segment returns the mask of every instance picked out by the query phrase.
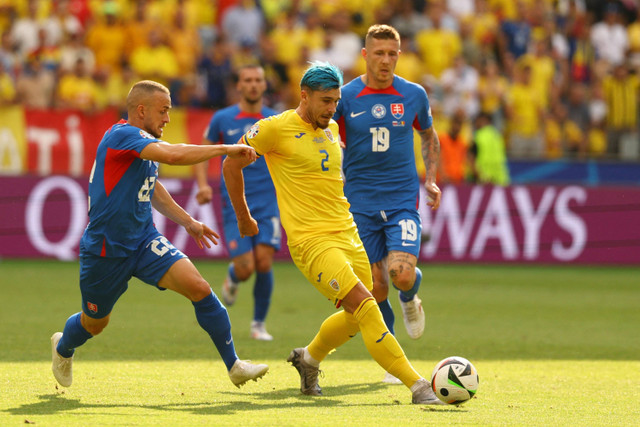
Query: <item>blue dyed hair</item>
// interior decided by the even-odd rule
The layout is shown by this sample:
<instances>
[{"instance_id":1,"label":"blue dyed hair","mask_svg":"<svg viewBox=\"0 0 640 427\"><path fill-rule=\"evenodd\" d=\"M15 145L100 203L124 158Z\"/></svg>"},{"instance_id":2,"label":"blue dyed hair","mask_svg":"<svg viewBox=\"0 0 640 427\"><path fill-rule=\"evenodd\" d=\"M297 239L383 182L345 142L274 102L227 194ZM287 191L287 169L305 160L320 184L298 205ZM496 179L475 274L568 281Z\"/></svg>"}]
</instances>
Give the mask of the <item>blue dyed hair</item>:
<instances>
[{"instance_id":1,"label":"blue dyed hair","mask_svg":"<svg viewBox=\"0 0 640 427\"><path fill-rule=\"evenodd\" d=\"M309 63L312 65L306 70L301 80L300 85L303 89L306 87L313 91L321 90L322 91L340 88L343 84L343 72L337 67L327 62L315 61Z\"/></svg>"}]
</instances>

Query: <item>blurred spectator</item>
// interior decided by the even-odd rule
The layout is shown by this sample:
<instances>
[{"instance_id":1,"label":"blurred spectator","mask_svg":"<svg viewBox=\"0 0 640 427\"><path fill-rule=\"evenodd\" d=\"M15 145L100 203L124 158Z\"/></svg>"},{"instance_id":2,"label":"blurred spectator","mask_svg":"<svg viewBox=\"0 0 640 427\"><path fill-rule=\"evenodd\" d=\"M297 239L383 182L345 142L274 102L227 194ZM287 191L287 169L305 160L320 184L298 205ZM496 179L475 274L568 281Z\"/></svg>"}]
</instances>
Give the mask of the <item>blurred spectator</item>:
<instances>
[{"instance_id":1,"label":"blurred spectator","mask_svg":"<svg viewBox=\"0 0 640 427\"><path fill-rule=\"evenodd\" d=\"M287 65L293 64L299 58L301 49L305 42L305 33L303 27L298 21L298 16L294 10L288 10L282 17L279 22L271 32L269 36L275 47L276 53L277 60Z\"/></svg>"},{"instance_id":2,"label":"blurred spectator","mask_svg":"<svg viewBox=\"0 0 640 427\"><path fill-rule=\"evenodd\" d=\"M56 46L61 44L66 36L66 35L80 32L83 30L83 26L78 18L70 12L69 5L69 0L54 0L52 4L53 9L51 14L42 23L42 27L46 33L46 45L51 46Z\"/></svg>"},{"instance_id":3,"label":"blurred spectator","mask_svg":"<svg viewBox=\"0 0 640 427\"><path fill-rule=\"evenodd\" d=\"M95 57L93 51L84 44L84 34L80 32L70 33L62 44L60 50L60 71L67 72L72 71L78 59L82 59L89 73L93 73L95 66Z\"/></svg>"},{"instance_id":4,"label":"blurred spectator","mask_svg":"<svg viewBox=\"0 0 640 427\"><path fill-rule=\"evenodd\" d=\"M459 32L461 41L461 54L467 64L477 69L483 57L488 57L492 56L492 52L490 50L491 46L489 45L484 46L477 43L477 42L473 36L473 31L472 18L465 18L460 21L460 28Z\"/></svg>"},{"instance_id":5,"label":"blurred spectator","mask_svg":"<svg viewBox=\"0 0 640 427\"><path fill-rule=\"evenodd\" d=\"M168 87L170 86L170 82L178 76L178 64L176 56L172 50L165 44L163 35L159 29L153 29L149 34L148 44L140 46L133 51L130 58L131 67L136 74L142 79L150 79L161 83Z\"/></svg>"},{"instance_id":6,"label":"blurred spectator","mask_svg":"<svg viewBox=\"0 0 640 427\"><path fill-rule=\"evenodd\" d=\"M508 185L510 181L504 142L502 135L491 123L491 117L485 113L480 113L475 120L474 126L475 130L473 141L468 151L469 155L469 161L471 166L473 181L480 183L485 183L504 186Z\"/></svg>"},{"instance_id":7,"label":"blurred spectator","mask_svg":"<svg viewBox=\"0 0 640 427\"><path fill-rule=\"evenodd\" d=\"M8 30L2 33L0 41L0 66L8 73L13 77L15 77L16 72L20 67L22 62L17 54L16 49L12 41L11 35Z\"/></svg>"},{"instance_id":8,"label":"blurred spectator","mask_svg":"<svg viewBox=\"0 0 640 427\"><path fill-rule=\"evenodd\" d=\"M124 28L120 23L117 15L118 11L117 7L111 2L106 2L103 7L104 19L100 20L91 26L88 31L86 41L87 46L94 52L97 67L106 67L110 70L118 70L125 54L125 48L128 43L127 34Z\"/></svg>"},{"instance_id":9,"label":"blurred spectator","mask_svg":"<svg viewBox=\"0 0 640 427\"><path fill-rule=\"evenodd\" d=\"M16 82L17 99L23 105L28 108L41 109L46 109L52 107L56 81L54 73L50 70L45 69L37 56L28 57L23 69Z\"/></svg>"},{"instance_id":10,"label":"blurred spectator","mask_svg":"<svg viewBox=\"0 0 640 427\"><path fill-rule=\"evenodd\" d=\"M463 110L467 117L474 117L479 111L478 92L478 73L474 68L468 65L463 57L460 55L454 59L453 67L447 69L442 73L441 82L444 93L442 105L442 112L447 116L452 117L457 110Z\"/></svg>"},{"instance_id":11,"label":"blurred spectator","mask_svg":"<svg viewBox=\"0 0 640 427\"><path fill-rule=\"evenodd\" d=\"M256 5L255 0L239 0L237 4L227 9L222 19L222 29L224 36L228 41L232 45L238 46L244 42L257 47L265 27L264 18L262 12Z\"/></svg>"},{"instance_id":12,"label":"blurred spectator","mask_svg":"<svg viewBox=\"0 0 640 427\"><path fill-rule=\"evenodd\" d=\"M148 15L147 2L139 0L135 2L135 7L133 17L125 21L123 28L126 35L127 42L124 47L124 52L128 57L137 48L148 44L149 36L150 32L159 25L159 21L153 22Z\"/></svg>"},{"instance_id":13,"label":"blurred spectator","mask_svg":"<svg viewBox=\"0 0 640 427\"><path fill-rule=\"evenodd\" d=\"M11 37L16 46L17 52L21 59L24 60L28 54L34 50L38 45L38 31L40 27L39 21L37 17L38 8L38 4L36 0L29 0L27 6L27 15L17 19L13 25L11 31Z\"/></svg>"},{"instance_id":14,"label":"blurred spectator","mask_svg":"<svg viewBox=\"0 0 640 427\"><path fill-rule=\"evenodd\" d=\"M168 32L168 42L176 58L178 69L178 74L185 77L194 74L196 64L201 52L201 46L197 31L192 27L187 27L184 12L179 8L174 15L172 24Z\"/></svg>"},{"instance_id":15,"label":"blurred spectator","mask_svg":"<svg viewBox=\"0 0 640 427\"><path fill-rule=\"evenodd\" d=\"M499 38L503 66L509 68L510 63L526 53L527 51L531 36L531 27L529 21L529 6L522 0L517 0L517 13L515 18L506 20L502 23Z\"/></svg>"},{"instance_id":16,"label":"blurred spectator","mask_svg":"<svg viewBox=\"0 0 640 427\"><path fill-rule=\"evenodd\" d=\"M0 66L0 107L13 104L16 100L16 90L14 82L10 75L5 71L4 67Z\"/></svg>"},{"instance_id":17,"label":"blurred spectator","mask_svg":"<svg viewBox=\"0 0 640 427\"><path fill-rule=\"evenodd\" d=\"M327 61L339 67L345 73L345 80L349 80L354 74L353 69L360 54L362 47L362 42L360 37L350 29L352 24L351 16L346 10L340 9L333 14L330 21L330 28L327 33L327 43L324 49L320 51L316 50L311 52L311 56L313 60Z\"/></svg>"},{"instance_id":18,"label":"blurred spectator","mask_svg":"<svg viewBox=\"0 0 640 427\"><path fill-rule=\"evenodd\" d=\"M294 108L293 100L294 98L292 94L286 65L277 60L275 52L275 47L271 41L266 38L262 40L260 49L262 54L260 63L264 70L265 79L267 83L267 90L263 96L265 103L275 110L280 111L290 108Z\"/></svg>"},{"instance_id":19,"label":"blurred spectator","mask_svg":"<svg viewBox=\"0 0 640 427\"><path fill-rule=\"evenodd\" d=\"M400 48L401 50L398 61L396 65L395 74L400 76L412 82L417 83L422 82L425 71L425 67L420 57L417 53L413 45L410 37L401 34L400 43L401 43ZM364 74L366 70L364 68L362 71L356 74ZM364 58L360 55L361 60L364 64ZM366 69L366 64L363 65Z\"/></svg>"},{"instance_id":20,"label":"blurred spectator","mask_svg":"<svg viewBox=\"0 0 640 427\"><path fill-rule=\"evenodd\" d=\"M613 3L609 3L606 8L604 20L593 25L591 29L590 37L598 59L604 61L609 65L618 65L625 61L625 53L629 46L627 31L620 21L620 16L618 6Z\"/></svg>"},{"instance_id":21,"label":"blurred spectator","mask_svg":"<svg viewBox=\"0 0 640 427\"><path fill-rule=\"evenodd\" d=\"M541 132L543 128L543 119L542 99L541 95L532 83L532 71L529 64L516 68L515 80L507 95L507 113L509 137L509 155L515 158L542 158L544 153L544 143Z\"/></svg>"},{"instance_id":22,"label":"blurred spectator","mask_svg":"<svg viewBox=\"0 0 640 427\"><path fill-rule=\"evenodd\" d=\"M228 105L227 94L227 89L232 83L232 64L228 46L222 39L218 39L206 52L199 62L198 67L198 72L202 79L204 84L206 96L202 106L206 108L217 109L222 108Z\"/></svg>"},{"instance_id":23,"label":"blurred spectator","mask_svg":"<svg viewBox=\"0 0 640 427\"><path fill-rule=\"evenodd\" d=\"M438 27L457 33L459 29L457 16L453 14L448 8L445 0L429 0L429 1L423 11L426 15L429 24L428 28L436 25L434 21L438 20Z\"/></svg>"},{"instance_id":24,"label":"blurred spectator","mask_svg":"<svg viewBox=\"0 0 640 427\"><path fill-rule=\"evenodd\" d=\"M469 21L472 26L472 30L473 38L477 44L487 49L494 48L498 38L499 24L498 17L490 9L487 0L476 0L475 7L475 12L473 18Z\"/></svg>"},{"instance_id":25,"label":"blurred spectator","mask_svg":"<svg viewBox=\"0 0 640 427\"><path fill-rule=\"evenodd\" d=\"M304 43L303 41L303 46L307 47L309 51L322 48L324 41L325 30L319 13L314 9L310 9L306 14L304 18L304 25L302 26ZM300 58L298 57L296 61Z\"/></svg>"},{"instance_id":26,"label":"blurred spectator","mask_svg":"<svg viewBox=\"0 0 640 427\"><path fill-rule=\"evenodd\" d=\"M453 65L453 59L460 54L462 46L460 36L455 32L442 26L443 9L436 2L429 7L429 16L432 27L427 29L421 30L416 36L415 42L426 68L426 72L434 78L439 79L443 71Z\"/></svg>"},{"instance_id":27,"label":"blurred spectator","mask_svg":"<svg viewBox=\"0 0 640 427\"><path fill-rule=\"evenodd\" d=\"M582 157L586 149L586 134L573 122L569 120L567 107L559 101L553 101L549 117L546 121L545 126L546 158L555 159L567 157Z\"/></svg>"},{"instance_id":28,"label":"blurred spectator","mask_svg":"<svg viewBox=\"0 0 640 427\"><path fill-rule=\"evenodd\" d=\"M391 25L398 30L399 33L404 35L400 39L408 38L412 39L421 30L430 27L431 24L429 19L422 13L418 12L415 8L415 2L412 0L400 0L396 13L391 20Z\"/></svg>"},{"instance_id":29,"label":"blurred spectator","mask_svg":"<svg viewBox=\"0 0 640 427\"><path fill-rule=\"evenodd\" d=\"M635 19L627 28L627 32L629 43L629 50L628 57L632 66L636 69L636 73L640 71L640 4L636 11L636 15Z\"/></svg>"},{"instance_id":30,"label":"blurred spectator","mask_svg":"<svg viewBox=\"0 0 640 427\"><path fill-rule=\"evenodd\" d=\"M445 132L438 132L438 136L440 143L440 159L438 175L438 182L445 184L450 183L457 184L464 183L467 171L467 148L469 143L463 136L462 130L465 120L465 113L461 110L457 110L453 115L449 125L449 129Z\"/></svg>"},{"instance_id":31,"label":"blurred spectator","mask_svg":"<svg viewBox=\"0 0 640 427\"><path fill-rule=\"evenodd\" d=\"M510 87L508 80L500 74L497 62L491 58L485 61L478 83L478 94L481 112L488 114L491 118L493 123L499 131L504 131L504 117L505 113L506 97Z\"/></svg>"},{"instance_id":32,"label":"blurred spectator","mask_svg":"<svg viewBox=\"0 0 640 427\"><path fill-rule=\"evenodd\" d=\"M473 17L475 10L475 0L446 0L446 5L448 10L456 17L458 21L468 18Z\"/></svg>"},{"instance_id":33,"label":"blurred spectator","mask_svg":"<svg viewBox=\"0 0 640 427\"><path fill-rule=\"evenodd\" d=\"M638 143L637 139L638 117L638 92L640 85L640 78L636 75L630 74L628 66L623 63L615 66L611 75L606 77L603 81L604 98L607 103L607 153L615 158L626 156L627 150L636 151ZM626 147L635 144L636 148Z\"/></svg>"},{"instance_id":34,"label":"blurred spectator","mask_svg":"<svg viewBox=\"0 0 640 427\"><path fill-rule=\"evenodd\" d=\"M96 84L89 73L82 59L77 59L73 72L64 74L60 79L56 101L58 108L78 110L88 112L92 112L98 107L98 93Z\"/></svg>"},{"instance_id":35,"label":"blurred spectator","mask_svg":"<svg viewBox=\"0 0 640 427\"><path fill-rule=\"evenodd\" d=\"M606 122L607 110L607 106L604 100L604 95L602 85L597 83L592 86L589 101L589 121L590 125L588 137L588 151L591 157L600 157L606 154L607 148Z\"/></svg>"},{"instance_id":36,"label":"blurred spectator","mask_svg":"<svg viewBox=\"0 0 640 427\"><path fill-rule=\"evenodd\" d=\"M47 45L47 34L45 29L41 27L37 31L37 38L38 42L34 49L28 52L28 56L38 56L44 67L51 70L55 71L58 69L60 60L60 50L58 45Z\"/></svg>"},{"instance_id":37,"label":"blurred spectator","mask_svg":"<svg viewBox=\"0 0 640 427\"><path fill-rule=\"evenodd\" d=\"M594 68L596 57L595 51L589 37L590 32L590 28L585 15L576 15L574 19L569 22L568 32L569 34L569 75L572 80L578 82L586 83L591 80Z\"/></svg>"},{"instance_id":38,"label":"blurred spectator","mask_svg":"<svg viewBox=\"0 0 640 427\"><path fill-rule=\"evenodd\" d=\"M521 66L528 65L531 69L531 85L539 93L541 105L544 110L549 106L549 100L552 90L552 85L556 69L556 65L550 55L549 48L549 43L548 39L537 39L532 42L532 52L521 56L517 62Z\"/></svg>"}]
</instances>

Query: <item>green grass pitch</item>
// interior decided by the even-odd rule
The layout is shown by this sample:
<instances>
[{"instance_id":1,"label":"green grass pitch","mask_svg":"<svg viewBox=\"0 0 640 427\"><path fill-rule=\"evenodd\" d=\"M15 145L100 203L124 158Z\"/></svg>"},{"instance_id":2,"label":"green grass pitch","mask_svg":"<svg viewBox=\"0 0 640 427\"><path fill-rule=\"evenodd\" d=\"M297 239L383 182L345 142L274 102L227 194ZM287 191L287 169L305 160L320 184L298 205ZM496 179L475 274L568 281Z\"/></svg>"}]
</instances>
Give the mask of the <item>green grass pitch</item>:
<instances>
[{"instance_id":1,"label":"green grass pitch","mask_svg":"<svg viewBox=\"0 0 640 427\"><path fill-rule=\"evenodd\" d=\"M268 375L237 390L228 379L225 368L207 335L198 326L190 302L173 292L160 292L134 279L115 308L109 328L76 351L73 386L67 389L57 386L50 370L50 335L62 329L69 314L79 311L78 263L0 260L0 425L195 425L468 425L639 425L640 413L640 268L555 266L503 266L421 265L424 277L420 294L428 318L424 337L412 341L406 334L395 294L391 300L395 310L397 338L415 367L427 378L437 361L456 354L470 359L479 371L480 384L477 396L462 406L432 407L410 405L410 392L403 386L382 385L383 370L369 357L360 337L356 337L322 362L324 397L301 396L297 372L285 360L292 348L307 345L323 320L335 310L289 262L274 265L276 283L267 327L276 339L272 342L257 342L248 338L252 311L252 281L241 286L237 303L229 309L238 356L271 365ZM196 261L197 267L218 294L227 263Z\"/></svg>"}]
</instances>

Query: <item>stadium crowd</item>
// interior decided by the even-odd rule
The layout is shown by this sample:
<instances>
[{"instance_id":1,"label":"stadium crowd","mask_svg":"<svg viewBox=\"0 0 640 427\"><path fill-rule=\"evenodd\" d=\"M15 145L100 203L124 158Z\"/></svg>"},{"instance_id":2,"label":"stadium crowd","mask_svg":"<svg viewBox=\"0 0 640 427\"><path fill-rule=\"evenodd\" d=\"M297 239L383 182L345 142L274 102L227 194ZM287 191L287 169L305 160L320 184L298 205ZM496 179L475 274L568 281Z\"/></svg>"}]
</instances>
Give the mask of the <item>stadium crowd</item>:
<instances>
[{"instance_id":1,"label":"stadium crowd","mask_svg":"<svg viewBox=\"0 0 640 427\"><path fill-rule=\"evenodd\" d=\"M441 179L450 182L465 180L465 168L455 167L466 158L474 135L474 123L479 119L498 132L485 133L504 140L509 158L555 158L638 159L638 103L640 60L640 8L636 0L285 0L0 0L0 106L19 103L29 108L77 109L90 112L109 107L125 108L122 103L134 81L151 78L171 88L173 105L217 109L235 102L233 71L244 64L259 63L265 68L268 85L266 103L279 111L298 105L300 78L310 59L328 61L343 69L346 81L366 71L360 52L365 31L373 23L389 23L402 34L402 54L395 73L426 87L444 152Z\"/></svg>"}]
</instances>

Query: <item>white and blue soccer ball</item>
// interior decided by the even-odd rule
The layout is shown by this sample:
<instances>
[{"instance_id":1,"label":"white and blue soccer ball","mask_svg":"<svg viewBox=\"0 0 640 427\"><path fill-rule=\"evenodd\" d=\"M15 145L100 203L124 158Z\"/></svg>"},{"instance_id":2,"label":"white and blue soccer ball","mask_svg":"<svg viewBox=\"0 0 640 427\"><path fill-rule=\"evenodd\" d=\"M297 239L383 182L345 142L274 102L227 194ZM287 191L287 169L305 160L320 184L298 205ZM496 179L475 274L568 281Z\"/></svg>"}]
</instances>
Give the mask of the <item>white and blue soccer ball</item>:
<instances>
[{"instance_id":1,"label":"white and blue soccer ball","mask_svg":"<svg viewBox=\"0 0 640 427\"><path fill-rule=\"evenodd\" d=\"M477 393L479 382L479 377L476 368L465 358L457 356L453 356L444 359L437 364L434 369L431 376L431 382L433 390L438 398L442 401L449 404L458 405L470 400Z\"/></svg>"}]
</instances>

